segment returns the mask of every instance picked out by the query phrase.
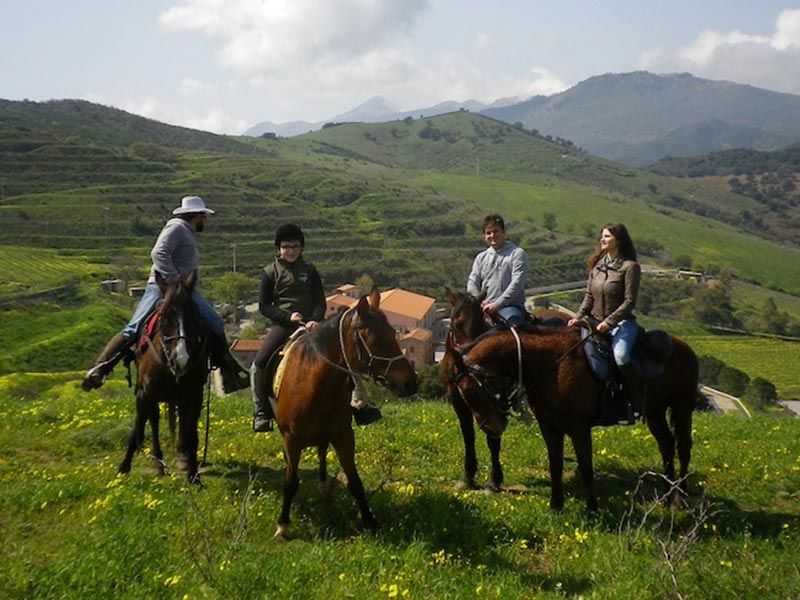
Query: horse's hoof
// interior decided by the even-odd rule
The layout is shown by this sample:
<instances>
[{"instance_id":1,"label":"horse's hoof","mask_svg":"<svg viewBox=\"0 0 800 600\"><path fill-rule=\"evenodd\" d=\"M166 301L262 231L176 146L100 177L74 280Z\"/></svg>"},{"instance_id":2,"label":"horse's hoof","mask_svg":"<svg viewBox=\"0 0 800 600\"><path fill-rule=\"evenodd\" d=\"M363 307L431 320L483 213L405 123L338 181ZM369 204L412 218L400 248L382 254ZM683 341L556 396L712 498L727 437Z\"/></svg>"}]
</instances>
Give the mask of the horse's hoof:
<instances>
[{"instance_id":1,"label":"horse's hoof","mask_svg":"<svg viewBox=\"0 0 800 600\"><path fill-rule=\"evenodd\" d=\"M279 524L273 537L278 540L282 541L286 541L290 540L288 529L288 525Z\"/></svg>"},{"instance_id":2,"label":"horse's hoof","mask_svg":"<svg viewBox=\"0 0 800 600\"><path fill-rule=\"evenodd\" d=\"M202 481L199 473L195 473L194 475L189 475L188 478L189 483L197 486L202 487Z\"/></svg>"},{"instance_id":3,"label":"horse's hoof","mask_svg":"<svg viewBox=\"0 0 800 600\"><path fill-rule=\"evenodd\" d=\"M480 488L472 481L461 479L454 484L454 489L458 491L469 490L475 490Z\"/></svg>"}]
</instances>

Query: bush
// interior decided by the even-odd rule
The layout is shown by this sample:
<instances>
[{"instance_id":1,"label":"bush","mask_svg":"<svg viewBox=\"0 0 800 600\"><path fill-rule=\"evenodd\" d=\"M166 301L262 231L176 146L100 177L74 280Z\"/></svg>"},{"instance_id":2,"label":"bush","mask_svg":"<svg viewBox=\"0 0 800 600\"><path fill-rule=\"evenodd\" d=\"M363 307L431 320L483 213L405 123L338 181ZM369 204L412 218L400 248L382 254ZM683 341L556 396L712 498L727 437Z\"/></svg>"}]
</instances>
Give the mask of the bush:
<instances>
[{"instance_id":1,"label":"bush","mask_svg":"<svg viewBox=\"0 0 800 600\"><path fill-rule=\"evenodd\" d=\"M741 396L747 388L750 379L748 375L742 371L732 367L724 366L720 371L718 376L717 383L721 390L735 396Z\"/></svg>"},{"instance_id":2,"label":"bush","mask_svg":"<svg viewBox=\"0 0 800 600\"><path fill-rule=\"evenodd\" d=\"M700 357L699 358L699 380L706 385L713 385L717 384L718 378L721 371L726 366L725 363L715 357L705 355Z\"/></svg>"},{"instance_id":3,"label":"bush","mask_svg":"<svg viewBox=\"0 0 800 600\"><path fill-rule=\"evenodd\" d=\"M420 398L430 400L436 400L441 399L445 394L445 386L441 380L439 367L438 363L422 367L418 372L419 386L417 394Z\"/></svg>"},{"instance_id":4,"label":"bush","mask_svg":"<svg viewBox=\"0 0 800 600\"><path fill-rule=\"evenodd\" d=\"M755 408L763 408L767 406L776 404L778 399L776 388L772 383L760 377L756 377L750 381L744 393L744 398L752 403Z\"/></svg>"}]
</instances>

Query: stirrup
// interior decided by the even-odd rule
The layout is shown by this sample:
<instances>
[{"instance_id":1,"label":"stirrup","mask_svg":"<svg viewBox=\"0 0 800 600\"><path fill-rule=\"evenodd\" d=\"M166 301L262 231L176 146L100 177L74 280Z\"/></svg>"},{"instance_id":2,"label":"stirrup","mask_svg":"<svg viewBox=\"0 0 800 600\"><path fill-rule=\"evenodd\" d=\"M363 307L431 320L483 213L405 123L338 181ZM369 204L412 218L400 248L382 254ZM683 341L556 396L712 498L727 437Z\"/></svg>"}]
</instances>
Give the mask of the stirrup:
<instances>
[{"instance_id":1,"label":"stirrup","mask_svg":"<svg viewBox=\"0 0 800 600\"><path fill-rule=\"evenodd\" d=\"M102 363L99 363L90 368L84 376L81 383L82 390L87 392L101 387L105 382L110 372L111 371L103 372L103 369L107 366L107 361Z\"/></svg>"},{"instance_id":2,"label":"stirrup","mask_svg":"<svg viewBox=\"0 0 800 600\"><path fill-rule=\"evenodd\" d=\"M256 416L253 420L253 432L269 432L274 430L274 424L273 419L262 416Z\"/></svg>"}]
</instances>

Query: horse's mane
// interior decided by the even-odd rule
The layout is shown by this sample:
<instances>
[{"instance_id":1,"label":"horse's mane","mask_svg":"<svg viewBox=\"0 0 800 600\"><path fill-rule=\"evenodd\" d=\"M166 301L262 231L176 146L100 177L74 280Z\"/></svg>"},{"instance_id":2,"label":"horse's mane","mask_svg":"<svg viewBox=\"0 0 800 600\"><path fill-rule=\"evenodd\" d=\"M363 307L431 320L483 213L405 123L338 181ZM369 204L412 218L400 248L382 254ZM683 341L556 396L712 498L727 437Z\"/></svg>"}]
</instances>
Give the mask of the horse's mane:
<instances>
[{"instance_id":1,"label":"horse's mane","mask_svg":"<svg viewBox=\"0 0 800 600\"><path fill-rule=\"evenodd\" d=\"M188 301L190 297L189 291L184 284L182 280L178 279L168 284L164 292L159 312L164 319L168 320L174 317L177 311L183 309L188 313L194 305Z\"/></svg>"},{"instance_id":2,"label":"horse's mane","mask_svg":"<svg viewBox=\"0 0 800 600\"><path fill-rule=\"evenodd\" d=\"M322 321L319 326L308 334L301 337L298 341L298 348L304 352L304 356L311 359L315 359L325 355L331 346L337 346L339 343L339 331L340 323L346 311L337 314L335 317Z\"/></svg>"}]
</instances>

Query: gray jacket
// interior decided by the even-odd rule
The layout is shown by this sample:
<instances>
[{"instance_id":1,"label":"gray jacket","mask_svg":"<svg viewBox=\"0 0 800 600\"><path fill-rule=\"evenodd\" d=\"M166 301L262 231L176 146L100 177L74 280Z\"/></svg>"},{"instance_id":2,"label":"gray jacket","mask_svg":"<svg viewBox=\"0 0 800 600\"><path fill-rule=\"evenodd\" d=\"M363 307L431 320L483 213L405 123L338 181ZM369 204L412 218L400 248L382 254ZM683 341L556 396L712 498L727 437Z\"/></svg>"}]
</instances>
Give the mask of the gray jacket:
<instances>
[{"instance_id":1,"label":"gray jacket","mask_svg":"<svg viewBox=\"0 0 800 600\"><path fill-rule=\"evenodd\" d=\"M476 297L481 291L486 290L486 300L497 304L501 307L508 306L525 307L525 286L528 268L528 258L526 252L511 242L507 240L502 247L496 251L490 247L478 254L474 260L467 284L467 292Z\"/></svg>"},{"instance_id":2,"label":"gray jacket","mask_svg":"<svg viewBox=\"0 0 800 600\"><path fill-rule=\"evenodd\" d=\"M155 283L155 272L159 271L170 283L185 274L198 269L199 265L199 251L195 232L188 222L180 218L171 218L166 224L160 233L151 251L153 265L147 283Z\"/></svg>"}]
</instances>

